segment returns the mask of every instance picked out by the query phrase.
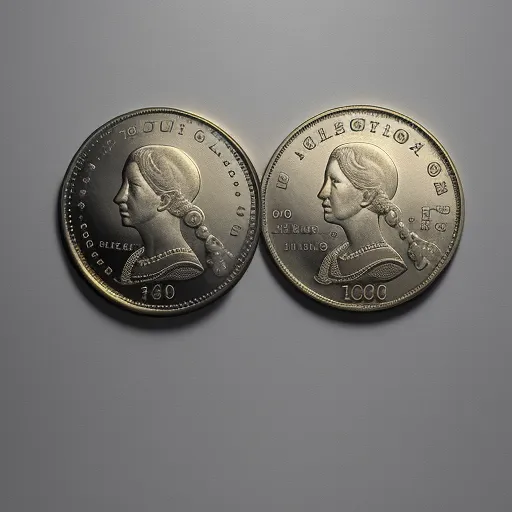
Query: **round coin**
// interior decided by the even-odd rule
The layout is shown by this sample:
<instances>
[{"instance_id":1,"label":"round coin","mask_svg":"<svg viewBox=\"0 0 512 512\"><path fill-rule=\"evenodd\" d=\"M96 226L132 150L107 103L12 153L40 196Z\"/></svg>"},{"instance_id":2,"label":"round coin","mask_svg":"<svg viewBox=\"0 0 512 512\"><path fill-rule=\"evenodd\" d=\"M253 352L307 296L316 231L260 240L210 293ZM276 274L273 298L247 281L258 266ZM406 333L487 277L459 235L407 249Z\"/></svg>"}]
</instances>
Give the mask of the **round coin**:
<instances>
[{"instance_id":1,"label":"round coin","mask_svg":"<svg viewBox=\"0 0 512 512\"><path fill-rule=\"evenodd\" d=\"M63 234L71 255L81 272L96 289L111 300L136 312L165 315L187 312L211 302L232 287L244 273L254 253L259 233L260 204L259 181L249 158L235 141L215 124L194 114L169 108L149 108L131 112L111 120L92 134L74 156L63 181L60 203Z\"/></svg>"},{"instance_id":2,"label":"round coin","mask_svg":"<svg viewBox=\"0 0 512 512\"><path fill-rule=\"evenodd\" d=\"M444 269L453 255L461 236L464 216L464 203L461 185L453 162L435 137L415 121L397 112L374 106L350 106L330 110L310 119L296 129L283 141L270 160L262 181L262 201L263 233L272 257L286 277L303 292L322 303L341 309L366 311L385 309L409 300L423 291Z\"/></svg>"}]
</instances>

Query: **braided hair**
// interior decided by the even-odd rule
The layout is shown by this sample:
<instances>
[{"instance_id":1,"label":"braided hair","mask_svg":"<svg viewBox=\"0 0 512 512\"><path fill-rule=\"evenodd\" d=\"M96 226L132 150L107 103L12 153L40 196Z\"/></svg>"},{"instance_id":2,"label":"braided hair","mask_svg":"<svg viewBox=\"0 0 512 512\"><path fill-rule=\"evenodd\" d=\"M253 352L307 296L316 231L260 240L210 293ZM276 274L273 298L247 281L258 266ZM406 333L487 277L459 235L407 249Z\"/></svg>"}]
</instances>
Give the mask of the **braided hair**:
<instances>
[{"instance_id":1,"label":"braided hair","mask_svg":"<svg viewBox=\"0 0 512 512\"><path fill-rule=\"evenodd\" d=\"M199 192L201 181L199 169L193 160L183 151L175 147L162 145L146 145L135 150L128 156L128 162L136 162L142 176L155 193L167 199L164 206L159 207L160 211L167 210L174 216L182 219L187 226L194 229L195 236L204 243L207 263L218 277L226 276L229 272L229 261L234 258L218 238L211 234L204 224L205 218L204 212L196 205L192 203Z\"/></svg>"}]
</instances>

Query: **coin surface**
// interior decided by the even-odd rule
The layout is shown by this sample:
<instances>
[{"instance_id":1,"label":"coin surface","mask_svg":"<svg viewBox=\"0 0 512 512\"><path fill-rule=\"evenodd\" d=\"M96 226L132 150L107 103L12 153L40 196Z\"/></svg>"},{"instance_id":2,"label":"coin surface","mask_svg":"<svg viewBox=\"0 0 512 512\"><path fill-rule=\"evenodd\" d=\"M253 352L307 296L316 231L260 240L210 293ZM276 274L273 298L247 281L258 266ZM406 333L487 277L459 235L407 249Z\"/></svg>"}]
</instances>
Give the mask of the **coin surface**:
<instances>
[{"instance_id":1,"label":"coin surface","mask_svg":"<svg viewBox=\"0 0 512 512\"><path fill-rule=\"evenodd\" d=\"M341 309L369 311L389 308L412 298L424 290L440 273L451 259L460 239L464 216L464 203L461 185L453 162L436 138L414 120L396 112L375 106L350 106L330 110L310 119L293 131L278 148L270 160L262 180L262 203L263 233L271 255L284 275L303 292L322 303Z\"/></svg>"},{"instance_id":2,"label":"coin surface","mask_svg":"<svg viewBox=\"0 0 512 512\"><path fill-rule=\"evenodd\" d=\"M254 253L259 233L260 205L259 181L249 158L235 141L213 123L188 112L166 108L151 108L131 112L113 119L92 134L75 155L64 178L61 194L61 218L64 237L73 259L82 273L95 288L114 302L137 312L168 315L189 311L211 302L232 287L244 273Z\"/></svg>"}]
</instances>

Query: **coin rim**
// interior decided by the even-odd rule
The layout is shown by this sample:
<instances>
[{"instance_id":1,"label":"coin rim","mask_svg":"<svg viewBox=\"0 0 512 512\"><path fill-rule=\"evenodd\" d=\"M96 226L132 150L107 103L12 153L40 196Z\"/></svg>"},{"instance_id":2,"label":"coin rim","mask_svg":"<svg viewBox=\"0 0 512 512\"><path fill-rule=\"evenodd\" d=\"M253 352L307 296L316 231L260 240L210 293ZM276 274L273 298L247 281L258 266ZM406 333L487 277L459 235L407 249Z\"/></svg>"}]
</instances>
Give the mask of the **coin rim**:
<instances>
[{"instance_id":1,"label":"coin rim","mask_svg":"<svg viewBox=\"0 0 512 512\"><path fill-rule=\"evenodd\" d=\"M214 122L198 114L186 110L169 107L149 107L136 109L120 115L108 121L92 132L81 145L74 155L65 173L60 187L59 202L61 232L65 240L65 246L69 252L72 260L81 275L89 285L102 296L117 305L137 313L155 316L172 316L191 312L209 304L222 296L234 287L240 280L245 273L254 256L259 240L261 228L261 189L259 177L249 157L236 140ZM186 117L194 118L212 128L223 136L241 157L252 179L256 213L253 239L241 268L231 281L224 280L225 286L217 292L205 299L191 305L175 309L165 309L140 306L123 299L121 295L111 293L109 289L92 274L82 261L66 227L66 211L65 196L67 192L66 185L79 157L89 144L105 130L111 128L128 119L141 115L152 114L179 114Z\"/></svg>"},{"instance_id":2,"label":"coin rim","mask_svg":"<svg viewBox=\"0 0 512 512\"><path fill-rule=\"evenodd\" d=\"M406 302L416 297L427 289L449 264L458 248L463 231L465 215L465 199L461 181L455 164L444 147L435 136L418 122L406 115L394 110L374 105L349 105L326 110L308 119L289 133L274 152L267 165L261 181L262 185L261 192L262 230L266 246L275 262L288 280L308 296L323 304L342 310L365 312L385 310ZM315 124L322 118L359 110L371 110L400 118L418 129L433 141L452 168L459 191L460 216L457 231L454 237L452 236L452 246L448 253L444 252L443 259L429 275L425 280L398 298L388 302L371 304L354 304L339 302L325 297L306 286L291 273L280 258L271 240L266 219L266 199L267 187L273 168L283 153L286 146L311 124ZM455 198L457 203L457 194Z\"/></svg>"}]
</instances>

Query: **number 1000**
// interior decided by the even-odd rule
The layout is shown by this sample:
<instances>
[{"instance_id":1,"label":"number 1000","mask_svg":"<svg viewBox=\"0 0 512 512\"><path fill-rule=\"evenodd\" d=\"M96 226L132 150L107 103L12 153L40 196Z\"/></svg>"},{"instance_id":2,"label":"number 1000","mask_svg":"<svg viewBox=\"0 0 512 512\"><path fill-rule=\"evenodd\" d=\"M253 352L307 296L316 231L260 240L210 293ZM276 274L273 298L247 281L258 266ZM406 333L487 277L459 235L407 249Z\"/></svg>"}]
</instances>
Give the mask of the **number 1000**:
<instances>
[{"instance_id":1,"label":"number 1000","mask_svg":"<svg viewBox=\"0 0 512 512\"><path fill-rule=\"evenodd\" d=\"M344 291L344 300L350 302L373 301L373 300L382 301L386 300L387 293L387 289L385 285L381 284L377 286L370 284L364 286L357 284L351 286L347 285L343 285L342 288Z\"/></svg>"}]
</instances>

